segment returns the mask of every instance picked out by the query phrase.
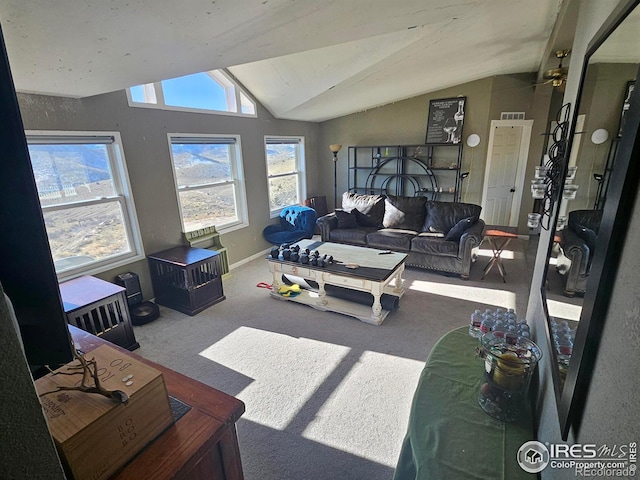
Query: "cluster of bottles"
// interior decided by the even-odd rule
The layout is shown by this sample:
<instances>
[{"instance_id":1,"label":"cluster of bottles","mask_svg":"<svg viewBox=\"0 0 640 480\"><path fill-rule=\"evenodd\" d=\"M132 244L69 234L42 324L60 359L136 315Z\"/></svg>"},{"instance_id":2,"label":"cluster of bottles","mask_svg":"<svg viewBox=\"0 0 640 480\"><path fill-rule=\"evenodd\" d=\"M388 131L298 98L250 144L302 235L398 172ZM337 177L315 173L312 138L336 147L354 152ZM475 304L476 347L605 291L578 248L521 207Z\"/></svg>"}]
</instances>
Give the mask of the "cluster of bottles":
<instances>
[{"instance_id":1,"label":"cluster of bottles","mask_svg":"<svg viewBox=\"0 0 640 480\"><path fill-rule=\"evenodd\" d=\"M469 335L479 338L486 333L491 332L498 337L504 337L508 335L530 338L530 329L525 319L518 319L513 307L508 309L498 308L495 310L487 309L483 312L477 308L470 316Z\"/></svg>"},{"instance_id":2,"label":"cluster of bottles","mask_svg":"<svg viewBox=\"0 0 640 480\"><path fill-rule=\"evenodd\" d=\"M555 319L551 318L550 324L551 328L551 332L557 354L558 363L568 365L569 359L571 358L575 336L575 331L570 328L569 323L565 320L558 323Z\"/></svg>"}]
</instances>

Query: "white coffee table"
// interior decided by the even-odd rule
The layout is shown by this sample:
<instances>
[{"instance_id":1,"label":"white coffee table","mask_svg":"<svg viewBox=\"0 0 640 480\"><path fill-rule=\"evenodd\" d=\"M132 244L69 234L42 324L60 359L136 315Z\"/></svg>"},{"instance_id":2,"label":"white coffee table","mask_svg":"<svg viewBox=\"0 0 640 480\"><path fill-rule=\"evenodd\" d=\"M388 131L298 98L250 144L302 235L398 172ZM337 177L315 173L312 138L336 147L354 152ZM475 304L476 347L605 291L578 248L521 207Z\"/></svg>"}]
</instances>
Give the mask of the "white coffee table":
<instances>
[{"instance_id":1,"label":"white coffee table","mask_svg":"<svg viewBox=\"0 0 640 480\"><path fill-rule=\"evenodd\" d=\"M315 267L311 265L268 258L269 269L273 276L273 287L271 294L274 298L305 304L319 310L335 312L355 317L364 322L377 325L381 324L390 312L382 308L380 299L383 294L387 294L402 297L405 292L402 282L402 275L407 254L395 253L380 254L383 250L310 240L297 242L301 249L317 250L322 255L326 254L334 257L335 262L326 267ZM284 297L277 293L282 283L282 274L291 275L318 282L318 291L304 290L296 296ZM326 284L369 293L373 296L373 302L371 306L327 295L325 288ZM349 268L346 264L357 265L357 268Z\"/></svg>"}]
</instances>

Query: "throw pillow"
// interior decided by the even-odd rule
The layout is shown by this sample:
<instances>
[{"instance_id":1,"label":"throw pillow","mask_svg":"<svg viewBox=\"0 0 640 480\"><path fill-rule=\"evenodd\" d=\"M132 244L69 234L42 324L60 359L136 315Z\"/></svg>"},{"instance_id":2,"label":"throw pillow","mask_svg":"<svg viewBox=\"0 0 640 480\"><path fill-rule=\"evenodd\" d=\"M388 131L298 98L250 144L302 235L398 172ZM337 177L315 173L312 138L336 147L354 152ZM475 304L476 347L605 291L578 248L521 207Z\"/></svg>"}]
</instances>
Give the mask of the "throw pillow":
<instances>
[{"instance_id":1,"label":"throw pillow","mask_svg":"<svg viewBox=\"0 0 640 480\"><path fill-rule=\"evenodd\" d=\"M388 228L403 229L416 231L420 231L424 222L426 197L420 197L386 196L385 201L385 207L383 221L383 227Z\"/></svg>"},{"instance_id":2,"label":"throw pillow","mask_svg":"<svg viewBox=\"0 0 640 480\"><path fill-rule=\"evenodd\" d=\"M421 231L432 231L447 232L461 220L470 217L479 217L481 212L481 207L477 205L458 202L426 201L426 215L424 225Z\"/></svg>"},{"instance_id":3,"label":"throw pillow","mask_svg":"<svg viewBox=\"0 0 640 480\"><path fill-rule=\"evenodd\" d=\"M335 212L338 222L338 229L349 229L358 227L356 211L358 210L347 211L340 209L336 209Z\"/></svg>"},{"instance_id":4,"label":"throw pillow","mask_svg":"<svg viewBox=\"0 0 640 480\"><path fill-rule=\"evenodd\" d=\"M382 223L385 205L384 200L385 197L381 195L369 195L344 192L342 200L342 209L349 211L356 211L357 221L359 226L366 227L382 228Z\"/></svg>"},{"instance_id":5,"label":"throw pillow","mask_svg":"<svg viewBox=\"0 0 640 480\"><path fill-rule=\"evenodd\" d=\"M468 217L463 219L458 222L451 228L443 240L447 241L459 241L461 237L468 228L477 221L477 217Z\"/></svg>"},{"instance_id":6,"label":"throw pillow","mask_svg":"<svg viewBox=\"0 0 640 480\"><path fill-rule=\"evenodd\" d=\"M382 228L382 223L377 221L377 215L375 216L368 214L363 213L355 208L354 210L358 225L363 227L367 227ZM384 206L384 202L380 204Z\"/></svg>"}]
</instances>

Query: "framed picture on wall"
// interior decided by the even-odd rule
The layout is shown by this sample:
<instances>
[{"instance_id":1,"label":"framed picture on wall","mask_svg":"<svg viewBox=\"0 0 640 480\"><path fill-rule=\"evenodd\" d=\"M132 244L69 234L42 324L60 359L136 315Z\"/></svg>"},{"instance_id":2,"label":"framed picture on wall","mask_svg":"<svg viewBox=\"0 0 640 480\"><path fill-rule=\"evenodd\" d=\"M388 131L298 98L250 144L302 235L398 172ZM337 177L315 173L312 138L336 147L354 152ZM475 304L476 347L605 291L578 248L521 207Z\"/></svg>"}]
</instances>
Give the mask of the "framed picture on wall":
<instances>
[{"instance_id":1,"label":"framed picture on wall","mask_svg":"<svg viewBox=\"0 0 640 480\"><path fill-rule=\"evenodd\" d=\"M621 115L620 125L619 127L618 136L621 136L624 125L625 120L625 116L630 106L630 102L631 96L634 90L635 80L627 82L623 104Z\"/></svg>"},{"instance_id":2,"label":"framed picture on wall","mask_svg":"<svg viewBox=\"0 0 640 480\"><path fill-rule=\"evenodd\" d=\"M454 97L456 98L438 99L434 99L429 102L429 110L425 143L430 144L457 144L461 141L463 128L466 97Z\"/></svg>"}]
</instances>

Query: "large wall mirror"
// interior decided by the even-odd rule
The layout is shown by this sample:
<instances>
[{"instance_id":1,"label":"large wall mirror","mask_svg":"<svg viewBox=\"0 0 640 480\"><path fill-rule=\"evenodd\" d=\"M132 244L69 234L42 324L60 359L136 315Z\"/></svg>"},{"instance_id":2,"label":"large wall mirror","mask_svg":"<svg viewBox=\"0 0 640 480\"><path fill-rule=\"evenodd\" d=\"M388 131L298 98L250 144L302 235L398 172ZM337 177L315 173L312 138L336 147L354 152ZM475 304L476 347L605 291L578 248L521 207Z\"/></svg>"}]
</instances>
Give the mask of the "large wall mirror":
<instances>
[{"instance_id":1,"label":"large wall mirror","mask_svg":"<svg viewBox=\"0 0 640 480\"><path fill-rule=\"evenodd\" d=\"M562 438L566 440L570 427L578 432L608 305L609 298L626 232L626 227L637 192L640 160L637 134L640 121L640 95L632 95L640 64L640 1L632 0L615 11L590 43L587 52L571 128L564 185L555 214L555 220L542 292L548 319L548 331L555 360L554 378Z\"/></svg>"}]
</instances>

